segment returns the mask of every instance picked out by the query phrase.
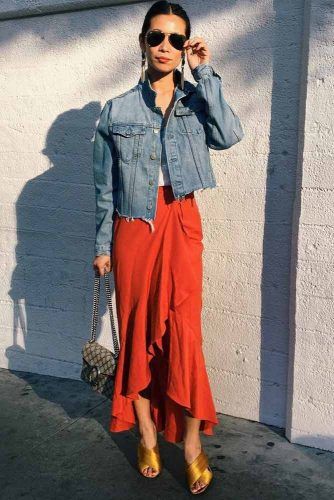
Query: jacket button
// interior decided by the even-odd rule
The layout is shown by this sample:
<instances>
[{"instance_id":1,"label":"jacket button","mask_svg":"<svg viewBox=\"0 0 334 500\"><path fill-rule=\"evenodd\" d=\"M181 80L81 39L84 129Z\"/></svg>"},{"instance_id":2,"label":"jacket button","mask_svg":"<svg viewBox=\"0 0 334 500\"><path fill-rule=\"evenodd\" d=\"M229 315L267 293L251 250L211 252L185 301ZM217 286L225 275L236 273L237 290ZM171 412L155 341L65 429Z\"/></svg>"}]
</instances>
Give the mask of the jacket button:
<instances>
[{"instance_id":1,"label":"jacket button","mask_svg":"<svg viewBox=\"0 0 334 500\"><path fill-rule=\"evenodd\" d=\"M150 156L150 158L153 159L151 160L156 159L156 154L154 153L153 152Z\"/></svg>"},{"instance_id":2,"label":"jacket button","mask_svg":"<svg viewBox=\"0 0 334 500\"><path fill-rule=\"evenodd\" d=\"M158 133L159 131L159 129L155 129L157 128L153 129L154 134L155 133Z\"/></svg>"},{"instance_id":3,"label":"jacket button","mask_svg":"<svg viewBox=\"0 0 334 500\"><path fill-rule=\"evenodd\" d=\"M153 180L149 180L149 185L153 185Z\"/></svg>"}]
</instances>

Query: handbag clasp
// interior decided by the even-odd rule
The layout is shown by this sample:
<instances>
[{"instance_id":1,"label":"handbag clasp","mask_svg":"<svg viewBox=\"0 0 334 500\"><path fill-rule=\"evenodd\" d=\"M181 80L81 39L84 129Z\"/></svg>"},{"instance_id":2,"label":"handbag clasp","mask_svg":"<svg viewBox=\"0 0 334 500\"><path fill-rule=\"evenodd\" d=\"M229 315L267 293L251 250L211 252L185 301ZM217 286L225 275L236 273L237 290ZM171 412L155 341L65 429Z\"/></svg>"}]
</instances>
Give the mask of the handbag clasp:
<instances>
[{"instance_id":1,"label":"handbag clasp","mask_svg":"<svg viewBox=\"0 0 334 500\"><path fill-rule=\"evenodd\" d=\"M98 384L98 378L101 374L100 369L98 366L94 365L90 368L88 375L88 377L93 386Z\"/></svg>"}]
</instances>

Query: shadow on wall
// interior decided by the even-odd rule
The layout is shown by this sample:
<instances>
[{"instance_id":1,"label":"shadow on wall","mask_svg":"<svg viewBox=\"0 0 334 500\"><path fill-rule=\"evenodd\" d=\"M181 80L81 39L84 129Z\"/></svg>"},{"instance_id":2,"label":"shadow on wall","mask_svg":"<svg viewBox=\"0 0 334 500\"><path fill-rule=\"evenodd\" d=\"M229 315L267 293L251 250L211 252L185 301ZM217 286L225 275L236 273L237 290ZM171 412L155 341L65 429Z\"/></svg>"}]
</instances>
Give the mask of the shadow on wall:
<instances>
[{"instance_id":1,"label":"shadow on wall","mask_svg":"<svg viewBox=\"0 0 334 500\"><path fill-rule=\"evenodd\" d=\"M259 415L260 422L286 427L287 380L289 356L289 340L290 274L291 244L295 237L293 223L293 211L296 192L296 185L298 150L298 123L299 107L305 104L300 101L301 67L308 62L301 59L301 48L303 36L303 28L304 2L296 2L288 8L286 3L278 0L273 2L273 19L271 35L272 68L271 110L269 136L269 153L267 159L267 168L262 257L261 302L261 355L260 362L261 384ZM296 222L298 228L299 213Z\"/></svg>"},{"instance_id":2,"label":"shadow on wall","mask_svg":"<svg viewBox=\"0 0 334 500\"><path fill-rule=\"evenodd\" d=\"M49 158L51 168L27 183L16 202L17 233L16 264L12 277L9 294L14 303L14 316L13 345L6 350L10 369L33 371L46 374L62 373L64 377L77 377L80 366L80 355L83 342L90 337L90 330L94 271L92 267L95 229L95 197L91 162L93 137L96 123L101 110L101 104L94 102L79 110L69 110L58 117L48 131L45 148L41 152ZM104 314L106 306L102 288L100 314Z\"/></svg>"}]
</instances>

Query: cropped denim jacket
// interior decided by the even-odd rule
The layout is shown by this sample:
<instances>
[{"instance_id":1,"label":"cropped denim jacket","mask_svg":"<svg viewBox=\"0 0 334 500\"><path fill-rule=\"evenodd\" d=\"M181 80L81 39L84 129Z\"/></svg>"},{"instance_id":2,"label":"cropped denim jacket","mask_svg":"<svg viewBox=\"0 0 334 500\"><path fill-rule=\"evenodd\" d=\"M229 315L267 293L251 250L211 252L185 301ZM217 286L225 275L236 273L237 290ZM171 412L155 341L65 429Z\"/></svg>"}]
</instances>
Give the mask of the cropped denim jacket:
<instances>
[{"instance_id":1,"label":"cropped denim jacket","mask_svg":"<svg viewBox=\"0 0 334 500\"><path fill-rule=\"evenodd\" d=\"M138 83L127 91L107 101L102 109L95 133L93 153L93 170L95 190L96 208L95 220L96 224L95 255L110 255L112 251L113 237L113 222L115 213L129 221L140 218L149 223L153 232L157 206L159 168L162 157L166 163L170 177L171 186L175 199L182 200L187 193L217 186L210 159L209 148L216 150L228 149L240 141L245 134L238 117L224 99L220 75L216 73L210 64L202 63L193 69L191 73L197 85L185 80L183 91L180 86L180 71L176 69L177 84L174 93L174 105L165 122L161 108L156 105L156 93L151 86L147 73L144 82L139 79Z\"/></svg>"}]
</instances>

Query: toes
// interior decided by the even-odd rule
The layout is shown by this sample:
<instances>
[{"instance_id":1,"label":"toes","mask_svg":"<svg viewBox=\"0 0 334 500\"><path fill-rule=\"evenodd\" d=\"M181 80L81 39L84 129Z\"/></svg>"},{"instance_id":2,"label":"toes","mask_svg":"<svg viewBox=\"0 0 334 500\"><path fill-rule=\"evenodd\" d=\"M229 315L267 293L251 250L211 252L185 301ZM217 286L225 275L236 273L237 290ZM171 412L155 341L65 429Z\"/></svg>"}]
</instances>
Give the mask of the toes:
<instances>
[{"instance_id":1,"label":"toes","mask_svg":"<svg viewBox=\"0 0 334 500\"><path fill-rule=\"evenodd\" d=\"M145 475L150 477L154 477L156 474L157 473L156 470L151 467L147 466L144 470Z\"/></svg>"},{"instance_id":2,"label":"toes","mask_svg":"<svg viewBox=\"0 0 334 500\"><path fill-rule=\"evenodd\" d=\"M200 483L198 490L202 490L206 485L205 483L203 484L204 483Z\"/></svg>"},{"instance_id":3,"label":"toes","mask_svg":"<svg viewBox=\"0 0 334 500\"><path fill-rule=\"evenodd\" d=\"M196 481L192 487L192 491L196 492L199 488L198 481Z\"/></svg>"},{"instance_id":4,"label":"toes","mask_svg":"<svg viewBox=\"0 0 334 500\"><path fill-rule=\"evenodd\" d=\"M151 469L149 466L144 469L144 474L147 476L151 476Z\"/></svg>"},{"instance_id":5,"label":"toes","mask_svg":"<svg viewBox=\"0 0 334 500\"><path fill-rule=\"evenodd\" d=\"M206 486L206 484L199 480L195 482L192 488L192 490L196 492L200 490Z\"/></svg>"}]
</instances>

